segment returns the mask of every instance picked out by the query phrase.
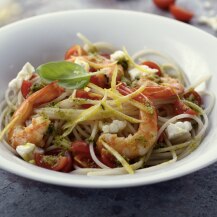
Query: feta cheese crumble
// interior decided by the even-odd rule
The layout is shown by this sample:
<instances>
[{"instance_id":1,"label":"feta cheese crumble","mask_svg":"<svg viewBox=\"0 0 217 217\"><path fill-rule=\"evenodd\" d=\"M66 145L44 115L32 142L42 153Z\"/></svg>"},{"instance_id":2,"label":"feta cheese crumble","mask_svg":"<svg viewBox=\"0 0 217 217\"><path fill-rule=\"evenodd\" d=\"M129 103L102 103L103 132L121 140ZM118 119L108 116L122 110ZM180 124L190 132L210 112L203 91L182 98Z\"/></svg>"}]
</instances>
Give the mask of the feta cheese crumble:
<instances>
[{"instance_id":1,"label":"feta cheese crumble","mask_svg":"<svg viewBox=\"0 0 217 217\"><path fill-rule=\"evenodd\" d=\"M27 80L30 79L30 78L35 70L33 66L29 63L27 62L23 67L21 71L17 74L17 77L10 81L9 84L9 88L13 88L17 90L19 90L21 87L23 80Z\"/></svg>"},{"instance_id":2,"label":"feta cheese crumble","mask_svg":"<svg viewBox=\"0 0 217 217\"><path fill-rule=\"evenodd\" d=\"M126 60L127 59L125 53L123 51L117 50L119 51L115 51L112 55L111 53L110 57L112 61L117 61Z\"/></svg>"},{"instance_id":3,"label":"feta cheese crumble","mask_svg":"<svg viewBox=\"0 0 217 217\"><path fill-rule=\"evenodd\" d=\"M33 159L33 154L35 150L36 147L35 144L31 143L27 143L24 145L20 145L16 147L16 150L19 155L26 161L29 161Z\"/></svg>"},{"instance_id":4,"label":"feta cheese crumble","mask_svg":"<svg viewBox=\"0 0 217 217\"><path fill-rule=\"evenodd\" d=\"M90 68L89 64L83 60L81 58L77 57L74 62L74 63L79 65L85 69L85 71L89 72Z\"/></svg>"},{"instance_id":5,"label":"feta cheese crumble","mask_svg":"<svg viewBox=\"0 0 217 217\"><path fill-rule=\"evenodd\" d=\"M126 122L126 121L113 120L112 123L104 125L103 127L102 125L102 131L105 133L117 133L125 128L127 123Z\"/></svg>"},{"instance_id":6,"label":"feta cheese crumble","mask_svg":"<svg viewBox=\"0 0 217 217\"><path fill-rule=\"evenodd\" d=\"M135 79L140 79L141 76L145 74L146 74L146 73L136 68L132 68L134 69L130 69L128 72L132 81L137 80ZM159 70L153 69L152 69L149 67L145 65L143 65L139 66L145 70L147 70L151 73L154 73L158 71Z\"/></svg>"},{"instance_id":7,"label":"feta cheese crumble","mask_svg":"<svg viewBox=\"0 0 217 217\"><path fill-rule=\"evenodd\" d=\"M182 122L176 122L175 124L171 123L168 126L165 131L170 141L171 140L176 139L182 137L189 137L190 135L190 131L192 130L192 126L190 122L186 121Z\"/></svg>"}]
</instances>

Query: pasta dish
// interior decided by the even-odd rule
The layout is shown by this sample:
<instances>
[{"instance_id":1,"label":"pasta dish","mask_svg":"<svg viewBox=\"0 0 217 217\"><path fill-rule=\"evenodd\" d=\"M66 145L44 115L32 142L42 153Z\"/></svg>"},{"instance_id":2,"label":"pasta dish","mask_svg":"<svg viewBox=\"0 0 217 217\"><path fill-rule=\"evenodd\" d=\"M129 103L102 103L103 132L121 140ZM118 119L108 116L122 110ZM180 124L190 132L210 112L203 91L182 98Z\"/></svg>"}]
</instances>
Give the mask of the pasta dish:
<instances>
[{"instance_id":1,"label":"pasta dish","mask_svg":"<svg viewBox=\"0 0 217 217\"><path fill-rule=\"evenodd\" d=\"M214 104L214 94L204 91L198 91L194 89L207 80L209 76L201 78L193 84L189 84L185 74L179 65L172 59L154 50L142 50L131 56L125 48L118 50L108 43L103 42L91 43L83 34L78 33L78 37L83 41L84 45L74 45L66 52L64 60L42 64L35 69L30 63L26 63L23 68L9 84L5 94L5 99L1 104L1 130L0 139L3 140L2 144L6 146L18 156L27 162L48 169L61 172L69 172L74 174L105 175L131 174L175 162L187 156L201 143L208 125L208 115L211 111ZM209 97L209 104L204 103L204 97Z\"/></svg>"}]
</instances>

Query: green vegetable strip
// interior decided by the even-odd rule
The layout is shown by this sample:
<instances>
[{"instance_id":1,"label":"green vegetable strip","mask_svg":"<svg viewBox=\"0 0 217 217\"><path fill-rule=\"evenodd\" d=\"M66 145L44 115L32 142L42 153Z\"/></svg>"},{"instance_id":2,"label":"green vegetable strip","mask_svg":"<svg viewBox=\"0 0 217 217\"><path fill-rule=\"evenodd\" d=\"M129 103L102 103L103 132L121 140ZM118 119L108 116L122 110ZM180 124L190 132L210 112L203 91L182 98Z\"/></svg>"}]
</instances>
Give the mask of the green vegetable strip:
<instances>
[{"instance_id":1,"label":"green vegetable strip","mask_svg":"<svg viewBox=\"0 0 217 217\"><path fill-rule=\"evenodd\" d=\"M116 81L118 73L118 67L116 66L114 70L112 75L111 88L113 91L116 90Z\"/></svg>"},{"instance_id":2,"label":"green vegetable strip","mask_svg":"<svg viewBox=\"0 0 217 217\"><path fill-rule=\"evenodd\" d=\"M135 63L128 53L125 47L124 46L123 51L127 57L128 60L130 64L131 64L140 71L147 73L153 73L153 69L150 71L149 69L145 69L139 65ZM158 70L155 71L158 72Z\"/></svg>"},{"instance_id":3,"label":"green vegetable strip","mask_svg":"<svg viewBox=\"0 0 217 217\"><path fill-rule=\"evenodd\" d=\"M119 161L129 174L134 174L134 170L132 168L122 156L114 149L105 142L102 140L102 143L105 148Z\"/></svg>"},{"instance_id":4,"label":"green vegetable strip","mask_svg":"<svg viewBox=\"0 0 217 217\"><path fill-rule=\"evenodd\" d=\"M9 130L14 127L14 126L20 117L20 115L17 116L9 122L7 126L5 126L5 127L0 133L0 142L2 140L4 136L7 132Z\"/></svg>"},{"instance_id":5,"label":"green vegetable strip","mask_svg":"<svg viewBox=\"0 0 217 217\"><path fill-rule=\"evenodd\" d=\"M88 118L94 115L98 112L100 108L100 104L99 104L97 105L96 105L82 112L78 118L76 120L69 122L62 127L66 128L64 129L69 128L64 132L63 137L68 136L72 131L76 125L77 124L80 122L87 120Z\"/></svg>"},{"instance_id":6,"label":"green vegetable strip","mask_svg":"<svg viewBox=\"0 0 217 217\"><path fill-rule=\"evenodd\" d=\"M77 37L82 40L83 43L87 45L88 45L89 49L88 51L92 53L95 53L99 51L97 49L92 42L86 38L83 34L79 33L77 33Z\"/></svg>"},{"instance_id":7,"label":"green vegetable strip","mask_svg":"<svg viewBox=\"0 0 217 217\"><path fill-rule=\"evenodd\" d=\"M153 108L149 106L147 106L133 99L129 100L127 102L132 105L143 111L148 112L152 114L153 112ZM101 88L92 83L89 83L87 86L93 89L99 93L103 95L105 91ZM117 99L117 101L123 97L125 97L120 94L112 92L113 91L108 91L108 95L110 98Z\"/></svg>"},{"instance_id":8,"label":"green vegetable strip","mask_svg":"<svg viewBox=\"0 0 217 217\"><path fill-rule=\"evenodd\" d=\"M116 110L107 104L106 103L102 103L102 104L104 107L106 109L112 113L114 113L112 114L128 121L132 123L139 123L144 122L138 119L134 118L133 118L129 116L124 114L125 113L120 112L117 110Z\"/></svg>"},{"instance_id":9,"label":"green vegetable strip","mask_svg":"<svg viewBox=\"0 0 217 217\"><path fill-rule=\"evenodd\" d=\"M114 103L121 102L122 102L122 103L126 101L130 104L145 112L147 112L151 114L153 114L153 109L151 105L147 106L142 103L139 102L131 98L133 97L139 94L139 93L144 86L142 86L137 90L136 95L134 91L131 96L131 94L130 94L126 96L122 96L121 94L112 92L111 91L107 92L109 93L109 97L115 98Z\"/></svg>"},{"instance_id":10,"label":"green vegetable strip","mask_svg":"<svg viewBox=\"0 0 217 217\"><path fill-rule=\"evenodd\" d=\"M85 110L73 109L68 109L50 108L41 108L43 109L39 109L35 110L36 113L47 116L50 119L55 119L72 121L76 120ZM106 111L104 110L100 107L97 113L97 114L89 116L86 120L98 120L103 119L110 118L114 116L110 111ZM69 126L70 124L71 123L67 123L66 126Z\"/></svg>"},{"instance_id":11,"label":"green vegetable strip","mask_svg":"<svg viewBox=\"0 0 217 217\"><path fill-rule=\"evenodd\" d=\"M203 109L196 104L187 100L181 100L181 101L192 108L198 112L199 112L200 115L204 113L205 113Z\"/></svg>"},{"instance_id":12,"label":"green vegetable strip","mask_svg":"<svg viewBox=\"0 0 217 217\"><path fill-rule=\"evenodd\" d=\"M68 123L63 126L65 129L68 128L63 135L64 137L70 134L74 128L78 123L86 120L92 116L96 115L101 108L101 103L100 103L96 105L91 107L88 109L87 109L81 113L81 115L76 119L78 120L73 121ZM106 101L107 97L107 93L105 91L105 94L102 100L102 103Z\"/></svg>"}]
</instances>

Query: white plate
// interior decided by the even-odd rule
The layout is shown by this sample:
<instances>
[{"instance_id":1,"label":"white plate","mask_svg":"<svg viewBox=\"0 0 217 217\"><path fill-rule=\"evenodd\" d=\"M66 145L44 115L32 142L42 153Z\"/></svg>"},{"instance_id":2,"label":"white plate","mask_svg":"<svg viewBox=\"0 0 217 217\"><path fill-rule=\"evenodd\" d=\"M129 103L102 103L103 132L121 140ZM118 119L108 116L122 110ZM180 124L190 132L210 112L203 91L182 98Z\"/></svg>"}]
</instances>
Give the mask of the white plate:
<instances>
[{"instance_id":1,"label":"white plate","mask_svg":"<svg viewBox=\"0 0 217 217\"><path fill-rule=\"evenodd\" d=\"M192 81L207 73L212 73L212 79L207 88L215 92L217 89L217 39L210 35L189 25L169 19L154 15L127 11L109 10L84 10L80 11L70 11L50 14L32 18L9 25L0 29L0 81L1 95L2 97L8 83L17 73L27 61L31 62L35 67L47 61L62 59L65 52L71 45L79 42L76 36L76 32L81 32L93 41L107 41L119 47L126 46L130 53L140 50L145 47L156 49L173 57L182 67ZM133 175L109 176L101 177L90 177L79 175L65 174L43 169L27 163L15 156L2 145L0 147L0 167L15 174L28 178L48 183L68 186L102 188L123 187L149 184L168 180L188 174L209 165L217 160L217 124L216 113L217 107L215 107L210 117L210 126L202 143L191 155L180 161L170 165L143 172Z\"/></svg>"}]
</instances>

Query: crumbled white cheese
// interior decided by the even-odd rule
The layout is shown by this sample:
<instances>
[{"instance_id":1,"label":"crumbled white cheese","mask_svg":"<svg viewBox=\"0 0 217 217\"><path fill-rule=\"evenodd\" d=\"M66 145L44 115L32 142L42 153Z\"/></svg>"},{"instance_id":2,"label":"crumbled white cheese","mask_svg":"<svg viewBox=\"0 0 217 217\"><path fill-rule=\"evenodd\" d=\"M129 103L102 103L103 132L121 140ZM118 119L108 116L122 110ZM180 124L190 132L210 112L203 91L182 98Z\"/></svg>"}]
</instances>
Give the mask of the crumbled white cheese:
<instances>
[{"instance_id":1,"label":"crumbled white cheese","mask_svg":"<svg viewBox=\"0 0 217 217\"><path fill-rule=\"evenodd\" d=\"M217 31L217 16L210 17L202 16L200 18L199 16L198 22L204 24L208 25L209 26L215 31Z\"/></svg>"},{"instance_id":2,"label":"crumbled white cheese","mask_svg":"<svg viewBox=\"0 0 217 217\"><path fill-rule=\"evenodd\" d=\"M170 123L166 129L166 131L165 129L167 135L170 140L175 139L182 137L188 136L191 134L189 134L192 129L192 126L190 122L186 121L182 122L176 122L175 124L171 123Z\"/></svg>"},{"instance_id":3,"label":"crumbled white cheese","mask_svg":"<svg viewBox=\"0 0 217 217\"><path fill-rule=\"evenodd\" d=\"M23 80L28 80L32 75L35 70L33 66L29 63L27 62L23 67L21 71L17 74L17 77L10 81L9 86L11 88L18 90L20 89L22 84Z\"/></svg>"},{"instance_id":4,"label":"crumbled white cheese","mask_svg":"<svg viewBox=\"0 0 217 217\"><path fill-rule=\"evenodd\" d=\"M78 57L77 57L74 62L75 63L79 65L85 69L85 71L89 72L90 68L89 64L82 59Z\"/></svg>"},{"instance_id":5,"label":"crumbled white cheese","mask_svg":"<svg viewBox=\"0 0 217 217\"><path fill-rule=\"evenodd\" d=\"M105 133L117 133L125 128L127 123L126 122L126 121L113 120L112 123L108 124L102 126L102 131Z\"/></svg>"},{"instance_id":6,"label":"crumbled white cheese","mask_svg":"<svg viewBox=\"0 0 217 217\"><path fill-rule=\"evenodd\" d=\"M112 54L110 56L111 60L114 61L119 61L127 59L125 53L123 51L119 50L117 51L116 51Z\"/></svg>"},{"instance_id":7,"label":"crumbled white cheese","mask_svg":"<svg viewBox=\"0 0 217 217\"><path fill-rule=\"evenodd\" d=\"M192 126L190 122L189 121L185 121L183 122L178 122L177 121L176 126L181 128L189 132L190 131L192 130Z\"/></svg>"},{"instance_id":8,"label":"crumbled white cheese","mask_svg":"<svg viewBox=\"0 0 217 217\"><path fill-rule=\"evenodd\" d=\"M31 143L27 143L24 145L20 145L16 147L16 150L19 155L26 161L29 161L33 159L33 154L36 147L35 144Z\"/></svg>"},{"instance_id":9,"label":"crumbled white cheese","mask_svg":"<svg viewBox=\"0 0 217 217\"><path fill-rule=\"evenodd\" d=\"M128 72L132 81L136 79L139 79L142 75L146 74L146 73L136 68L133 68L128 71ZM148 72L153 73L157 72L157 71L156 69L152 69L149 67L145 65L141 65L140 67L144 69L150 71Z\"/></svg>"}]
</instances>

